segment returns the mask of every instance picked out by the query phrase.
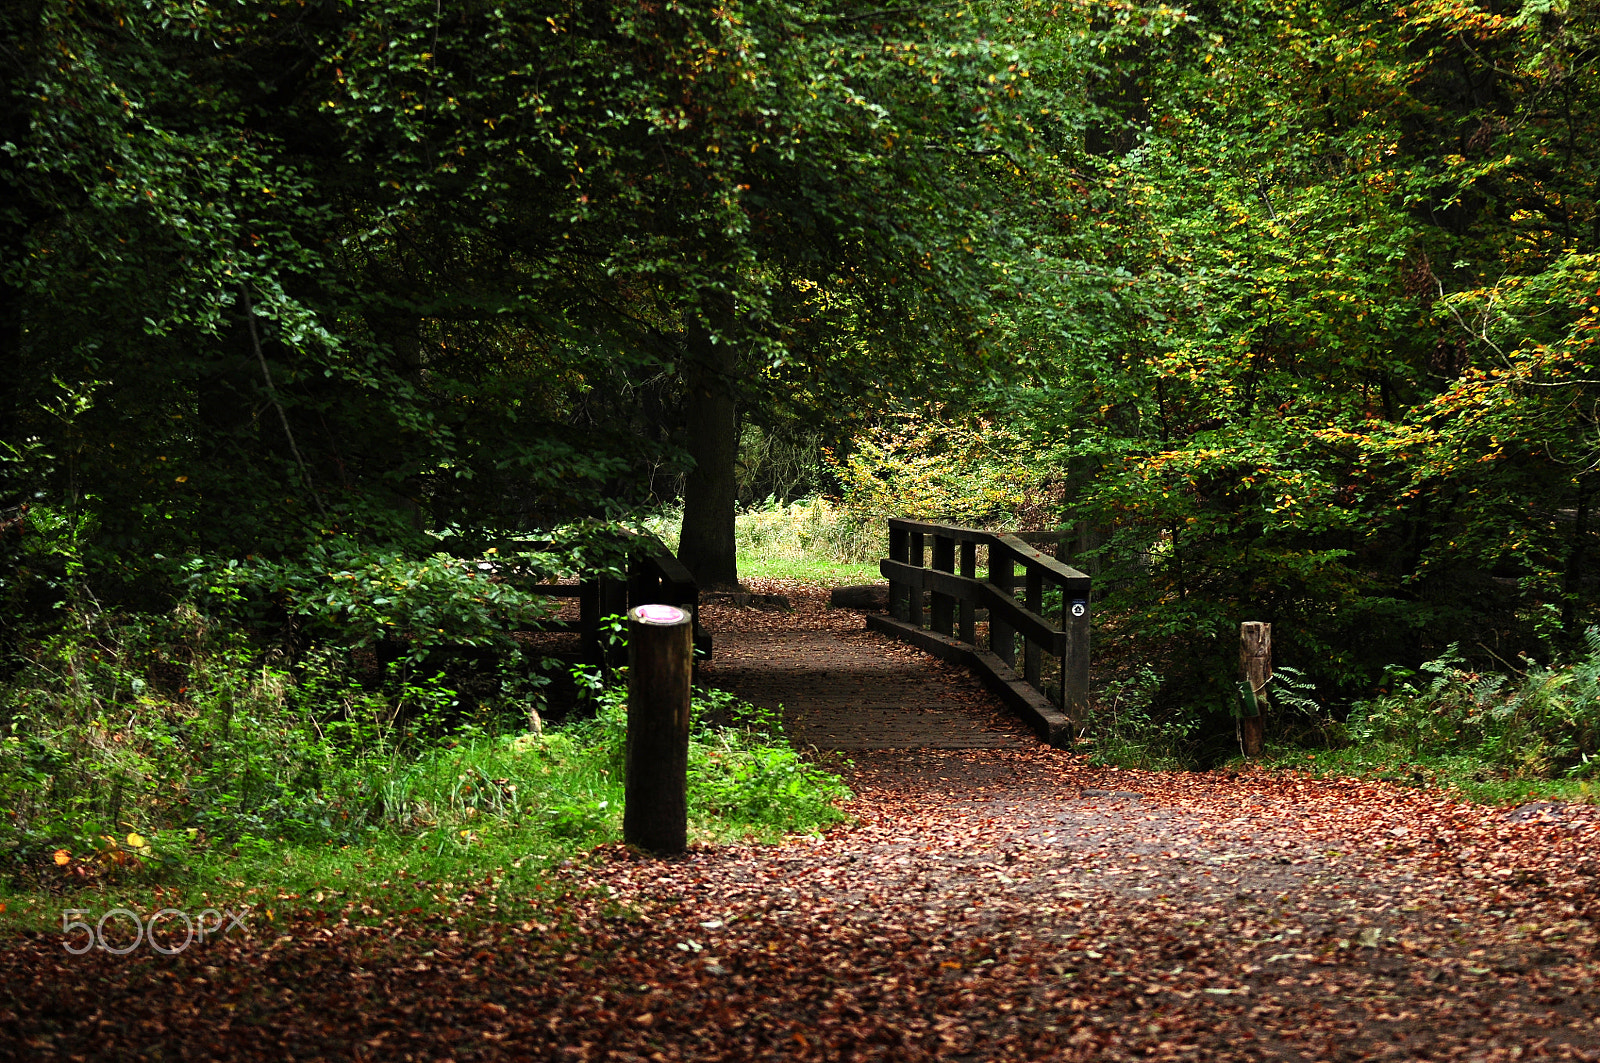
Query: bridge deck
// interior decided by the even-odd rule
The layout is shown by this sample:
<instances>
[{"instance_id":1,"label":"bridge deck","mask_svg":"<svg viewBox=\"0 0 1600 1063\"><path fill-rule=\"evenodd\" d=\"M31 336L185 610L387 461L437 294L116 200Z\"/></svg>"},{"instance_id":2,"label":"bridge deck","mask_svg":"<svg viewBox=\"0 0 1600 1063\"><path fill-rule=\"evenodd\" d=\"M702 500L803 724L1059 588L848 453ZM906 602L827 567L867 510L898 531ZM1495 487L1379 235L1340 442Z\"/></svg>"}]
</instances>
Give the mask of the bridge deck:
<instances>
[{"instance_id":1,"label":"bridge deck","mask_svg":"<svg viewBox=\"0 0 1600 1063\"><path fill-rule=\"evenodd\" d=\"M760 591L786 594L795 608L793 614L738 608L710 601L702 606L702 621L717 639L715 659L702 667L702 680L761 706L782 709L787 730L798 746L829 750L998 748L1037 745L1038 739L964 668L941 661L901 643L863 629L863 613L829 608L827 591L762 582Z\"/></svg>"}]
</instances>

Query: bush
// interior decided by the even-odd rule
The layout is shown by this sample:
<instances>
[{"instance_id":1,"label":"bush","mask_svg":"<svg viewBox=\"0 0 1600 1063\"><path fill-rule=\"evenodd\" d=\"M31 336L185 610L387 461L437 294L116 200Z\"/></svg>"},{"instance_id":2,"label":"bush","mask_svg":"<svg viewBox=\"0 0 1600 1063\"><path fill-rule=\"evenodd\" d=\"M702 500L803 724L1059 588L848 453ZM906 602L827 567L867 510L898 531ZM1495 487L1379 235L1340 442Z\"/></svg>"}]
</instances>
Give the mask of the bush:
<instances>
[{"instance_id":1,"label":"bush","mask_svg":"<svg viewBox=\"0 0 1600 1063\"><path fill-rule=\"evenodd\" d=\"M1392 692L1354 705L1346 726L1358 742L1395 742L1415 756L1464 753L1485 765L1519 777L1588 777L1600 763L1600 630L1591 627L1585 634L1586 653L1571 664L1532 668L1515 677L1467 671L1454 645L1440 658L1423 664L1419 673L1391 670Z\"/></svg>"},{"instance_id":2,"label":"bush","mask_svg":"<svg viewBox=\"0 0 1600 1063\"><path fill-rule=\"evenodd\" d=\"M95 875L141 868L161 876L166 862L239 847L357 843L379 836L439 839L439 845L468 845L488 831L520 830L537 849L615 838L620 828L626 724L625 689L589 675L598 709L593 718L542 736L523 732L523 713L467 712L443 677L392 679L377 690L364 688L336 648L309 653L292 667L279 655L260 653L239 633L185 605L164 618L73 613L69 628L39 645L0 696L0 830L0 873L29 880L45 873ZM774 718L718 692L699 692L690 755L690 803L696 829L716 836L814 831L842 819L835 802L849 795L836 778L803 761L786 742Z\"/></svg>"},{"instance_id":3,"label":"bush","mask_svg":"<svg viewBox=\"0 0 1600 1063\"><path fill-rule=\"evenodd\" d=\"M228 841L259 834L308 840L349 837L374 820L374 779L383 777L409 745L396 727L402 705L358 686L332 655L316 658L293 672L278 659L262 656L242 637L185 605L165 617L73 613L65 630L38 645L0 696L0 792L11 815L0 824L0 847L26 860L42 851L92 852L128 832L144 835L190 830ZM438 708L451 692L436 683L410 683L401 696L431 703L419 707L413 728L437 722Z\"/></svg>"},{"instance_id":4,"label":"bush","mask_svg":"<svg viewBox=\"0 0 1600 1063\"><path fill-rule=\"evenodd\" d=\"M930 413L907 411L889 418L855 440L853 453L841 460L828 455L835 474L844 488L843 509L858 521L880 524L885 517L906 517L995 527L1054 526L1053 508L1046 496L1043 470L1032 457L1033 446L1005 426L979 420L947 423Z\"/></svg>"},{"instance_id":5,"label":"bush","mask_svg":"<svg viewBox=\"0 0 1600 1063\"><path fill-rule=\"evenodd\" d=\"M803 760L788 743L774 714L747 704L720 690L696 691L693 697L688 776L690 816L695 827L712 833L765 835L812 832L845 819L836 804L851 795L838 778ZM618 832L623 800L623 771L626 736L626 689L620 683L600 688L596 717L549 734L541 746L560 766L563 790L554 794L545 812L557 832L586 835Z\"/></svg>"}]
</instances>

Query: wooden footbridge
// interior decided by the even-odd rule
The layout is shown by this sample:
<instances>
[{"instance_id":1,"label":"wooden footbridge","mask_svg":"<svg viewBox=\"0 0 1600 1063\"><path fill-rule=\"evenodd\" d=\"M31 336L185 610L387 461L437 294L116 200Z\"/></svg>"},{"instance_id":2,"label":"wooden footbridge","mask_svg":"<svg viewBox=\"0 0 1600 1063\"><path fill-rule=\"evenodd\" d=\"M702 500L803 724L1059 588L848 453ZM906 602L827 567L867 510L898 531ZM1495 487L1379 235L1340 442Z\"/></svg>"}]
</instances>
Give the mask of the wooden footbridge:
<instances>
[{"instance_id":1,"label":"wooden footbridge","mask_svg":"<svg viewBox=\"0 0 1600 1063\"><path fill-rule=\"evenodd\" d=\"M1083 730L1088 696L1090 578L1014 535L932 522L889 520L889 555L879 566L889 584L888 611L868 612L863 626L854 613L785 618L701 596L674 557L649 543L637 550L628 581L600 578L570 592L583 604L578 627L593 643L588 656L600 659L599 617L651 599L691 608L701 620L702 680L783 713L796 743L821 749L980 748L1024 741L1019 722L1053 745L1066 746ZM824 611L823 600L797 601L801 613Z\"/></svg>"}]
</instances>

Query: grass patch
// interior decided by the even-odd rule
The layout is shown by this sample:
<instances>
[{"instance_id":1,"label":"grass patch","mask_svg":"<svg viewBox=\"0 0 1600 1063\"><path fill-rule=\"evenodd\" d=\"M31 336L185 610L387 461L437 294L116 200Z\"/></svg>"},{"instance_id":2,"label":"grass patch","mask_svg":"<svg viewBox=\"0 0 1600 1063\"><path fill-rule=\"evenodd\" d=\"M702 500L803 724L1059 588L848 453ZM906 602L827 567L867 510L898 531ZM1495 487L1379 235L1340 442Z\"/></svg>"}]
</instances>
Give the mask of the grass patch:
<instances>
[{"instance_id":1,"label":"grass patch","mask_svg":"<svg viewBox=\"0 0 1600 1063\"><path fill-rule=\"evenodd\" d=\"M1315 777L1359 778L1448 791L1469 802L1497 805L1514 805L1536 800L1569 801L1593 803L1600 799L1600 789L1592 779L1521 776L1486 766L1482 759L1468 754L1415 754L1410 748L1396 742L1374 742L1333 750L1270 750L1256 763L1265 768L1301 770ZM1233 767L1243 767L1246 763L1242 758L1231 763Z\"/></svg>"},{"instance_id":2,"label":"grass patch","mask_svg":"<svg viewBox=\"0 0 1600 1063\"><path fill-rule=\"evenodd\" d=\"M877 583L884 582L876 563L866 564L843 563L813 558L774 558L766 555L741 552L738 556L740 578L792 579L829 587Z\"/></svg>"},{"instance_id":3,"label":"grass patch","mask_svg":"<svg viewBox=\"0 0 1600 1063\"><path fill-rule=\"evenodd\" d=\"M591 718L542 733L525 733L526 709L466 714L446 687L417 680L389 691L364 689L326 658L295 668L264 663L239 638L225 637L186 613L182 639L144 619L132 622L137 638L105 617L52 641L6 690L0 722L0 793L7 799L0 834L0 925L60 929L64 910L233 908L262 926L319 913L356 922L517 920L545 910L549 868L621 837L626 713L625 673L606 683L584 674L593 710ZM764 841L817 832L846 819L837 806L850 795L837 777L802 759L786 740L777 717L715 690L695 694L689 766L690 838L698 842Z\"/></svg>"}]
</instances>

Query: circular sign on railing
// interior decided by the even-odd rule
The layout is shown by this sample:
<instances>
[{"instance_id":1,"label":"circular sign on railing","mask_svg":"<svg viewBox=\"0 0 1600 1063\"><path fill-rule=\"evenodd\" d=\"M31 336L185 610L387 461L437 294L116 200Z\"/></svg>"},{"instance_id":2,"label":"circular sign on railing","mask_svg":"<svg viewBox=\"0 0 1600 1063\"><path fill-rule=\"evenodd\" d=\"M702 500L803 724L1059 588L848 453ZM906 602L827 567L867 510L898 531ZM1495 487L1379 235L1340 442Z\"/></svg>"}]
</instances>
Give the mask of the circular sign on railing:
<instances>
[{"instance_id":1,"label":"circular sign on railing","mask_svg":"<svg viewBox=\"0 0 1600 1063\"><path fill-rule=\"evenodd\" d=\"M1071 607L1071 613L1073 617L1080 618L1086 615L1087 609L1086 603L1081 601L1074 601Z\"/></svg>"},{"instance_id":2,"label":"circular sign on railing","mask_svg":"<svg viewBox=\"0 0 1600 1063\"><path fill-rule=\"evenodd\" d=\"M629 614L637 622L655 625L672 626L685 623L690 615L684 610L674 606L659 604L649 604L636 607Z\"/></svg>"}]
</instances>

